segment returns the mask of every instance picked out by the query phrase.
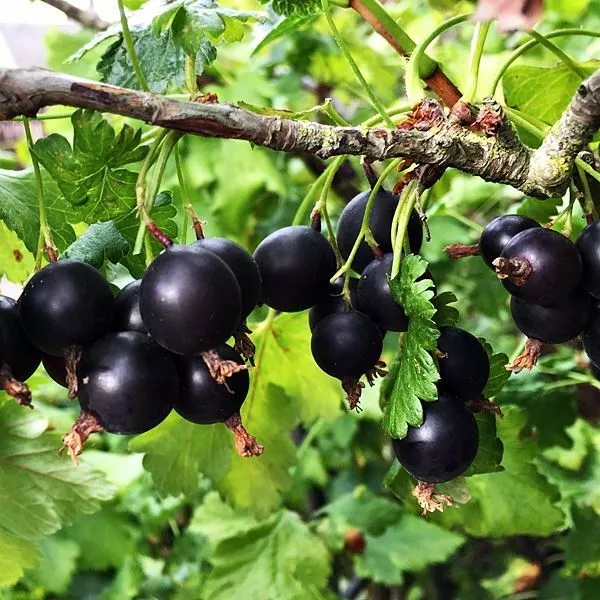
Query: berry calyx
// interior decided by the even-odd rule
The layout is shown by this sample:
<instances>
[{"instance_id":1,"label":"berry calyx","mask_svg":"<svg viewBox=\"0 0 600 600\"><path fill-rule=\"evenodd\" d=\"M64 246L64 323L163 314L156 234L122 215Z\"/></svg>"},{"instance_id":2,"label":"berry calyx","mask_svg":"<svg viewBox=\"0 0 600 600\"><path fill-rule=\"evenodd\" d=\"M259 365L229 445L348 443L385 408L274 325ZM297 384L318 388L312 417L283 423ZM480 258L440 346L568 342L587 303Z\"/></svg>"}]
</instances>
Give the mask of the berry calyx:
<instances>
[{"instance_id":1,"label":"berry calyx","mask_svg":"<svg viewBox=\"0 0 600 600\"><path fill-rule=\"evenodd\" d=\"M392 252L391 227L393 218L398 202L398 197L386 190L379 190L374 202L369 221L369 227L374 239L382 253ZM354 197L343 210L339 218L337 235L336 236L339 249L344 259L348 258L359 234L371 190L367 190ZM423 230L421 221L417 213L412 211L407 228L407 234L411 251L418 254L423 240ZM375 254L363 239L351 267L360 274L368 264L375 259Z\"/></svg>"},{"instance_id":2,"label":"berry calyx","mask_svg":"<svg viewBox=\"0 0 600 600\"><path fill-rule=\"evenodd\" d=\"M448 394L442 393L437 401L423 403L423 424L419 427L409 427L405 438L392 440L394 452L403 468L420 481L427 483L440 483L451 480L465 472L472 463L478 451L479 441L478 427L472 413Z\"/></svg>"},{"instance_id":3,"label":"berry calyx","mask_svg":"<svg viewBox=\"0 0 600 600\"><path fill-rule=\"evenodd\" d=\"M510 364L506 365L506 370L516 373L518 373L524 370L530 370L536 365L542 353L543 347L543 342L534 338L528 338L525 345L523 352L513 360Z\"/></svg>"},{"instance_id":4,"label":"berry calyx","mask_svg":"<svg viewBox=\"0 0 600 600\"><path fill-rule=\"evenodd\" d=\"M262 299L267 306L285 312L296 312L308 309L322 300L329 288L329 281L336 269L335 255L328 241L320 233L309 227L301 226L290 226L276 231L263 240L254 253L262 278Z\"/></svg>"},{"instance_id":5,"label":"berry calyx","mask_svg":"<svg viewBox=\"0 0 600 600\"><path fill-rule=\"evenodd\" d=\"M67 349L73 346L83 347L93 343L112 329L114 317L114 299L110 286L98 271L86 263L76 260L60 260L44 267L32 277L25 287L18 301L18 305L25 333L31 342L42 352L56 356L62 356Z\"/></svg>"},{"instance_id":6,"label":"berry calyx","mask_svg":"<svg viewBox=\"0 0 600 600\"><path fill-rule=\"evenodd\" d=\"M543 305L556 303L568 296L580 282L582 271L582 261L576 246L567 238L556 231L539 227L525 230L513 237L505 247L500 257L492 261L506 289L513 295L532 303Z\"/></svg>"},{"instance_id":7,"label":"berry calyx","mask_svg":"<svg viewBox=\"0 0 600 600\"><path fill-rule=\"evenodd\" d=\"M232 271L222 259L212 252L200 247L175 245L162 252L149 267L142 280L140 291L140 309L143 321L154 340L168 350L176 354L192 355L209 350L225 342L233 333L240 322L241 312L241 294L239 285Z\"/></svg>"},{"instance_id":8,"label":"berry calyx","mask_svg":"<svg viewBox=\"0 0 600 600\"><path fill-rule=\"evenodd\" d=\"M481 393L486 386L490 373L490 364L487 352L477 338L465 330L454 327L440 327L440 336L438 340L438 363L440 376L439 387L450 394L458 397L464 402L472 399Z\"/></svg>"}]
</instances>

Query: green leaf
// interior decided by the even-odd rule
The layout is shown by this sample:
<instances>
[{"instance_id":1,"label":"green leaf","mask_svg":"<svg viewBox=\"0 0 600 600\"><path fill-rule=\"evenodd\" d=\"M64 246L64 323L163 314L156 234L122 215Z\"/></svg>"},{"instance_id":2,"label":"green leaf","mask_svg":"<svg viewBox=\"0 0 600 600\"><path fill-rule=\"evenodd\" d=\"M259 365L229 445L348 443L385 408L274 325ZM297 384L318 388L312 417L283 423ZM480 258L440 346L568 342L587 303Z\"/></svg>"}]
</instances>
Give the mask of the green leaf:
<instances>
[{"instance_id":1,"label":"green leaf","mask_svg":"<svg viewBox=\"0 0 600 600\"><path fill-rule=\"evenodd\" d=\"M283 17L278 21L274 25L255 47L252 53L253 55L257 54L267 46L278 39L285 38L292 35L307 25L311 24L314 20L314 15L310 14L306 15L298 15L286 17Z\"/></svg>"},{"instance_id":2,"label":"green leaf","mask_svg":"<svg viewBox=\"0 0 600 600\"><path fill-rule=\"evenodd\" d=\"M263 23L266 19L266 15L257 12L245 11L220 6L213 0L176 0L176 2L166 5L166 9L152 20L153 34L158 35L169 30L175 46L183 49L186 54L193 55L207 42L216 42L223 38L228 42L241 41L246 31L245 25L250 21Z\"/></svg>"},{"instance_id":3,"label":"green leaf","mask_svg":"<svg viewBox=\"0 0 600 600\"><path fill-rule=\"evenodd\" d=\"M79 564L81 569L101 571L121 566L128 555L135 553L135 547L136 534L128 517L120 513L111 505L105 505L100 511L90 515L84 515L79 518L69 527L65 529L63 534L78 544L80 551Z\"/></svg>"},{"instance_id":4,"label":"green leaf","mask_svg":"<svg viewBox=\"0 0 600 600\"><path fill-rule=\"evenodd\" d=\"M465 476L504 471L503 467L500 466L503 456L503 445L501 441L497 436L496 415L488 413L478 413L474 415L477 423L479 434L479 447L475 459L469 468L464 474Z\"/></svg>"},{"instance_id":5,"label":"green leaf","mask_svg":"<svg viewBox=\"0 0 600 600\"><path fill-rule=\"evenodd\" d=\"M421 518L410 515L403 515L397 523L391 526L381 536L365 535L366 547L364 553L356 558L356 570L358 575L386 585L400 585L402 581L402 573L408 571L421 571L429 565L446 561L465 541L462 536L444 529Z\"/></svg>"},{"instance_id":6,"label":"green leaf","mask_svg":"<svg viewBox=\"0 0 600 600\"><path fill-rule=\"evenodd\" d=\"M137 26L130 28L135 50L140 61L141 69L152 92L163 94L170 90L182 88L184 81L185 55L182 49L177 47L170 30L156 37L149 26ZM141 89L138 79L129 58L121 33L104 53L97 67L102 76L102 81L112 84L132 89ZM197 49L196 72L199 76L216 58L217 52L215 46L206 38Z\"/></svg>"},{"instance_id":7,"label":"green leaf","mask_svg":"<svg viewBox=\"0 0 600 600\"><path fill-rule=\"evenodd\" d=\"M18 579L24 567L31 567L33 559L30 555L32 546L44 536L50 535L82 514L92 513L99 509L101 501L109 500L115 489L95 472L82 464L76 469L68 457L60 457L57 452L61 442L61 436L56 433L43 433L48 423L34 412L25 411L11 400L0 401L0 489L4 490L0 503L0 551L1 579Z\"/></svg>"},{"instance_id":8,"label":"green leaf","mask_svg":"<svg viewBox=\"0 0 600 600\"><path fill-rule=\"evenodd\" d=\"M146 269L144 255L132 255L140 222L135 209L128 213L115 219L115 225L121 234L129 244L130 251L121 262L129 271L134 278L138 279L142 277ZM163 190L156 197L151 213L151 218L161 231L172 240L176 239L178 232L178 228L174 219L178 211L172 202L172 193ZM151 237L150 242L154 256L158 255L163 248L157 240Z\"/></svg>"},{"instance_id":9,"label":"green leaf","mask_svg":"<svg viewBox=\"0 0 600 600\"><path fill-rule=\"evenodd\" d=\"M529 197L525 197L522 203L520 203L516 211L518 214L530 217L542 224L546 224L554 217L558 214L558 209L562 204L562 198L552 198L544 200L541 200Z\"/></svg>"},{"instance_id":10,"label":"green leaf","mask_svg":"<svg viewBox=\"0 0 600 600\"><path fill-rule=\"evenodd\" d=\"M296 15L302 16L315 14L321 11L321 2L318 0L273 0L271 5L274 12L280 15L291 16ZM271 0L259 0L263 4L265 4Z\"/></svg>"},{"instance_id":11,"label":"green leaf","mask_svg":"<svg viewBox=\"0 0 600 600\"><path fill-rule=\"evenodd\" d=\"M217 483L228 470L231 462L232 448L231 434L224 425L218 424L207 426L199 426L183 419L174 412L157 427L146 433L138 436L128 444L131 451L145 453L144 468L152 474L155 487L164 495L192 494L197 491L200 482L199 473Z\"/></svg>"},{"instance_id":12,"label":"green leaf","mask_svg":"<svg viewBox=\"0 0 600 600\"><path fill-rule=\"evenodd\" d=\"M0 218L9 230L13 232L21 240L32 255L37 253L40 227L36 180L32 168L20 172L0 170ZM62 198L59 190L49 177L45 176L43 180L45 201L48 223L53 235L53 239L59 251L63 250L75 240L75 234L69 222L77 221L74 211Z\"/></svg>"},{"instance_id":13,"label":"green leaf","mask_svg":"<svg viewBox=\"0 0 600 600\"><path fill-rule=\"evenodd\" d=\"M558 120L571 101L578 87L583 79L562 63L553 67L544 67L528 65L518 65L510 67L505 74L502 80L505 99L508 106L515 108L548 124L552 124ZM600 62L595 61L578 64L588 75L592 75L599 67Z\"/></svg>"},{"instance_id":14,"label":"green leaf","mask_svg":"<svg viewBox=\"0 0 600 600\"><path fill-rule=\"evenodd\" d=\"M13 585L23 577L25 569L34 567L40 558L38 549L35 544L19 538L15 537L11 534L4 531L0 527L0 586L6 586ZM0 504L0 511L2 510L3 500Z\"/></svg>"},{"instance_id":15,"label":"green leaf","mask_svg":"<svg viewBox=\"0 0 600 600\"><path fill-rule=\"evenodd\" d=\"M22 283L30 277L34 270L34 257L28 250L23 242L11 231L6 226L4 222L0 221L0 276L5 276L11 281L17 283Z\"/></svg>"},{"instance_id":16,"label":"green leaf","mask_svg":"<svg viewBox=\"0 0 600 600\"><path fill-rule=\"evenodd\" d=\"M403 308L409 319L408 331L403 335L401 348L390 373L390 379L382 389L388 394L382 427L393 438L401 439L406 436L409 424L416 427L422 425L423 415L421 400L432 401L438 397L435 382L440 378L432 357L428 351L434 350L439 333L432 319L436 310L431 301L433 294L431 280L417 281L427 268L427 262L415 255L409 255L402 261L400 273L390 284L394 298Z\"/></svg>"},{"instance_id":17,"label":"green leaf","mask_svg":"<svg viewBox=\"0 0 600 600\"><path fill-rule=\"evenodd\" d=\"M600 576L600 519L597 513L589 508L574 507L572 515L573 526L569 534L564 541L565 557L565 566L562 572L572 577L592 577L596 578Z\"/></svg>"},{"instance_id":18,"label":"green leaf","mask_svg":"<svg viewBox=\"0 0 600 600\"><path fill-rule=\"evenodd\" d=\"M546 536L564 527L564 514L556 505L559 498L558 489L548 482L537 470L534 461L539 451L536 441L523 435L523 431L527 422L527 415L522 409L507 407L504 418L497 423L499 434L504 446L503 466L505 471L471 477L466 480L466 487L472 499L458 510L446 510L440 518L445 525L461 525L467 533L476 537L490 537L494 538L518 535Z\"/></svg>"},{"instance_id":19,"label":"green leaf","mask_svg":"<svg viewBox=\"0 0 600 600\"><path fill-rule=\"evenodd\" d=\"M436 295L431 302L436 311L433 317L433 320L438 328L445 326L454 326L457 322L459 318L459 313L457 308L450 305L458 301L456 296L453 292L447 291Z\"/></svg>"},{"instance_id":20,"label":"green leaf","mask_svg":"<svg viewBox=\"0 0 600 600\"><path fill-rule=\"evenodd\" d=\"M281 503L280 493L291 484L290 468L296 463L296 449L288 433L299 423L309 424L319 417L332 421L340 412L341 390L339 382L323 373L314 362L310 349L310 333L305 313L281 314L265 321L256 328L254 339L257 345L256 366L250 373L251 384L247 398L242 408L242 418L246 427L265 447L262 457L250 459L233 456L231 469L219 485L220 491L237 506L246 507L258 514L266 514Z\"/></svg>"},{"instance_id":21,"label":"green leaf","mask_svg":"<svg viewBox=\"0 0 600 600\"><path fill-rule=\"evenodd\" d=\"M129 242L123 237L115 225L114 221L108 221L102 223L92 224L85 233L81 236L62 253L61 258L68 259L77 259L88 263L98 269L101 269L106 261L110 261L114 264L118 264L121 260L130 250Z\"/></svg>"},{"instance_id":22,"label":"green leaf","mask_svg":"<svg viewBox=\"0 0 600 600\"><path fill-rule=\"evenodd\" d=\"M90 224L111 219L120 214L129 212L135 205L135 186L137 175L121 167L142 160L147 152L147 146L140 146L141 130L136 131L125 124L118 134L99 113L87 110L77 110L72 117L74 136L72 147L62 135L52 134L35 142L34 149L36 156L50 174L59 187L66 200L76 208L78 219Z\"/></svg>"},{"instance_id":23,"label":"green leaf","mask_svg":"<svg viewBox=\"0 0 600 600\"><path fill-rule=\"evenodd\" d=\"M207 496L203 505L197 509L190 525L190 531L201 534L207 538L214 549L209 559L214 567L202 587L202 598L213 600L244 600L248 598L284 598L288 600L324 599L322 592L326 586L330 568L330 559L324 544L315 536L296 514L286 510L278 511L265 520L259 521L235 512L220 500L216 494L212 493Z\"/></svg>"},{"instance_id":24,"label":"green leaf","mask_svg":"<svg viewBox=\"0 0 600 600\"><path fill-rule=\"evenodd\" d=\"M27 573L26 583L33 586L39 586L47 593L58 595L65 594L70 584L77 567L77 561L80 551L77 542L56 535L43 539L40 545L41 559L36 568Z\"/></svg>"},{"instance_id":25,"label":"green leaf","mask_svg":"<svg viewBox=\"0 0 600 600\"><path fill-rule=\"evenodd\" d=\"M511 373L505 368L509 361L507 356L501 353L497 354L490 354L490 375L483 394L486 398L492 398L499 394L510 377Z\"/></svg>"}]
</instances>

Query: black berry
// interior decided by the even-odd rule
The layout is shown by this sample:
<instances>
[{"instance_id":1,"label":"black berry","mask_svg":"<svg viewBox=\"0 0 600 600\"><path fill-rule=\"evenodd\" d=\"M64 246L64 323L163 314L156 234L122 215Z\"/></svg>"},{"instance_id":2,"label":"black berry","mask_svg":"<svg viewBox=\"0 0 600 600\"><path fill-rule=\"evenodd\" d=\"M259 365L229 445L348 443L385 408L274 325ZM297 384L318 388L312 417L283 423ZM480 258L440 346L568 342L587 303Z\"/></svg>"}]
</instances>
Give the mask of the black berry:
<instances>
[{"instance_id":1,"label":"black berry","mask_svg":"<svg viewBox=\"0 0 600 600\"><path fill-rule=\"evenodd\" d=\"M488 266L493 267L492 263L496 258L500 257L505 247L515 235L529 229L540 227L539 223L532 219L524 216L513 214L497 217L487 224L480 237L479 244L479 251Z\"/></svg>"},{"instance_id":2,"label":"black berry","mask_svg":"<svg viewBox=\"0 0 600 600\"><path fill-rule=\"evenodd\" d=\"M404 469L420 481L431 483L441 483L454 479L466 471L472 463L478 451L479 441L478 428L473 414L449 395L441 394L437 401L423 403L424 420L420 428L409 427L407 436L400 440L393 440L393 447L397 458Z\"/></svg>"},{"instance_id":3,"label":"black berry","mask_svg":"<svg viewBox=\"0 0 600 600\"><path fill-rule=\"evenodd\" d=\"M140 289L140 308L143 321L151 335L160 345L174 353L192 355L214 348L227 340L239 324L241 315L241 294L239 285L231 269L214 253L199 247L187 246L172 246L164 251L150 266L143 278Z\"/></svg>"},{"instance_id":4,"label":"black berry","mask_svg":"<svg viewBox=\"0 0 600 600\"><path fill-rule=\"evenodd\" d=\"M290 226L276 231L263 240L254 253L254 257L259 267L262 279L262 298L264 303L270 307L285 312L295 312L305 310L316 304L324 298L329 288L329 281L336 271L336 261L334 253L329 243L320 233L309 227L301 226Z\"/></svg>"},{"instance_id":5,"label":"black berry","mask_svg":"<svg viewBox=\"0 0 600 600\"><path fill-rule=\"evenodd\" d=\"M223 238L204 238L196 242L195 246L204 248L214 253L226 263L234 273L240 287L242 302L242 312L241 319L244 321L261 300L261 277L259 269L253 257L243 248L234 242Z\"/></svg>"},{"instance_id":6,"label":"black berry","mask_svg":"<svg viewBox=\"0 0 600 600\"><path fill-rule=\"evenodd\" d=\"M345 312L349 310L356 305L356 296L358 284L358 279L352 278L349 281L349 287L351 306L349 307L346 303L343 296L343 292L344 278L339 278L335 283L330 285L328 294L316 305L310 309L309 316L309 325L312 332L319 322L325 317L332 313Z\"/></svg>"},{"instance_id":7,"label":"black berry","mask_svg":"<svg viewBox=\"0 0 600 600\"><path fill-rule=\"evenodd\" d=\"M556 304L543 306L535 305L515 297L511 298L511 313L516 325L527 337L539 340L546 343L555 344L566 342L574 338L582 332L588 320L590 300L588 295L584 292L577 290L567 298Z\"/></svg>"},{"instance_id":8,"label":"black berry","mask_svg":"<svg viewBox=\"0 0 600 600\"><path fill-rule=\"evenodd\" d=\"M600 368L600 300L592 299L590 307L589 319L582 336L584 348L591 362Z\"/></svg>"},{"instance_id":9,"label":"black berry","mask_svg":"<svg viewBox=\"0 0 600 600\"><path fill-rule=\"evenodd\" d=\"M59 356L72 346L86 346L94 342L112 329L114 317L114 299L110 286L98 271L84 262L75 260L61 260L46 266L33 276L25 287L18 303L24 329L31 342L44 353Z\"/></svg>"},{"instance_id":10,"label":"black berry","mask_svg":"<svg viewBox=\"0 0 600 600\"><path fill-rule=\"evenodd\" d=\"M438 342L438 349L442 355L438 359L440 377L439 388L457 397L463 401L467 401L472 399L482 392L486 385L490 374L490 364L488 355L485 349L475 336L464 330L454 327L441 327Z\"/></svg>"},{"instance_id":11,"label":"black berry","mask_svg":"<svg viewBox=\"0 0 600 600\"><path fill-rule=\"evenodd\" d=\"M115 327L116 331L137 331L141 333L149 333L142 319L140 309L139 293L140 293L141 280L137 280L132 282L123 288L116 297L115 306Z\"/></svg>"},{"instance_id":12,"label":"black berry","mask_svg":"<svg viewBox=\"0 0 600 600\"><path fill-rule=\"evenodd\" d=\"M344 259L348 258L359 234L371 189L359 194L351 200L341 213L338 224L337 240L340 251ZM398 202L398 198L388 191L380 190L375 198L369 221L369 226L376 242L383 253L392 252L391 227L393 218ZM407 232L410 248L413 253L418 253L422 244L423 236L422 224L417 213L413 211L410 217ZM360 274L375 257L367 243L363 239L351 267Z\"/></svg>"},{"instance_id":13,"label":"black berry","mask_svg":"<svg viewBox=\"0 0 600 600\"><path fill-rule=\"evenodd\" d=\"M228 376L225 384L219 384L211 375L201 357L197 356L189 357L177 357L176 362L180 388L178 397L175 403L175 410L186 420L199 424L208 424L224 422L239 411L245 399L249 389L249 377L247 369ZM244 364L240 355L227 345L221 345L217 350L222 359Z\"/></svg>"},{"instance_id":14,"label":"black berry","mask_svg":"<svg viewBox=\"0 0 600 600\"><path fill-rule=\"evenodd\" d=\"M382 352L383 342L382 334L377 326L367 315L354 311L333 313L323 319L316 327L312 335L311 348L314 359L320 368L331 376L341 379L357 379L373 368L378 361Z\"/></svg>"},{"instance_id":15,"label":"black berry","mask_svg":"<svg viewBox=\"0 0 600 600\"><path fill-rule=\"evenodd\" d=\"M172 409L178 393L178 382L176 369L169 355L146 335L131 331L107 335L92 346L84 350L78 369L79 387L79 400L82 410L95 416L105 431L118 434L138 434L150 430L164 420Z\"/></svg>"},{"instance_id":16,"label":"black berry","mask_svg":"<svg viewBox=\"0 0 600 600\"><path fill-rule=\"evenodd\" d=\"M582 283L592 296L600 299L600 220L588 225L581 233L577 241L577 247L580 253L583 264L583 270Z\"/></svg>"}]
</instances>

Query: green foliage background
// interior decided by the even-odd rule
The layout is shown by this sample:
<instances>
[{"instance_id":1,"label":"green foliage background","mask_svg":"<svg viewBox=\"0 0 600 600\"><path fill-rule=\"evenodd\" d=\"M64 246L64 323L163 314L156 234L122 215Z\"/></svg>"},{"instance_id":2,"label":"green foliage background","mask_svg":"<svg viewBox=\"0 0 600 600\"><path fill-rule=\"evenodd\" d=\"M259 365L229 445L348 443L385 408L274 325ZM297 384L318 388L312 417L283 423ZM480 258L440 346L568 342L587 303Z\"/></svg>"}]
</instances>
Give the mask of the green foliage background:
<instances>
[{"instance_id":1,"label":"green foliage background","mask_svg":"<svg viewBox=\"0 0 600 600\"><path fill-rule=\"evenodd\" d=\"M78 411L41 370L31 381L36 410L29 412L0 395L0 600L43 598L266 600L336 599L357 577L370 581L370 595L394 588L408 598L495 598L594 599L600 597L600 478L599 383L586 370L578 344L556 349L532 372L505 379L503 366L521 345L502 286L479 258L450 262L441 250L452 242L475 243L482 226L500 213L523 212L545 223L559 212L564 200L527 200L513 190L449 171L431 192L427 211L432 238L421 251L441 292L454 292L462 326L493 345L493 375L488 391L504 409L505 418L477 417L482 441L479 455L467 476L440 488L458 499L455 507L423 519L410 492L415 483L394 463L378 398L395 402L384 418L386 429L400 432L421 421L419 398L432 400L436 367L422 355L435 345L436 325L455 321L457 315L443 303L432 306L427 284L413 283L426 267L418 258L405 262L393 291L411 311L412 328L403 350L423 360L426 378L416 380L394 357L399 339L389 334L385 351L392 375L363 395L364 412L358 415L344 411L339 383L320 372L312 360L306 314L271 316L258 309L250 319L258 351L243 415L247 427L266 447L261 459L241 459L234 453L231 436L224 426L195 427L173 414L155 430L131 439L95 435L77 468L57 453L61 432L68 430ZM374 113L330 35L318 2L231 0L178 0L157 13L132 13L133 39L152 90L181 95L185 54L195 54L204 90L217 93L220 100L302 113L332 97L345 118L358 124ZM35 153L43 168L49 223L59 252L89 261L118 286L144 273L143 259L132 254L138 223L135 213L135 181L151 135L150 128L124 118L78 111L70 119L44 120L45 138L35 143ZM267 233L290 223L299 204L323 165L295 154L283 155L237 141L186 137L180 143L186 184L196 210L207 223L206 234L228 236L252 250ZM40 228L34 181L25 143L19 142L15 154L3 153L0 175L0 273L20 284L33 273ZM511 106L543 127L555 122L580 81L551 54L537 46L511 66L497 93ZM118 26L97 37L51 31L45 40L50 68L131 87L137 86ZM351 10L335 10L335 20L357 63L385 106L405 105L403 77L406 63ZM449 16L474 8L470 2L403 0L385 6L418 41ZM548 0L540 32L571 26L600 31L600 0ZM182 197L173 160L168 165L152 216L170 236L183 239ZM449 31L430 51L453 79L464 88L472 24ZM513 49L529 39L523 33L503 37L491 27L480 75L480 97L489 94L494 77ZM355 191L366 186L358 160L351 159L329 197L334 220ZM554 41L589 71L596 69L600 39L571 35ZM361 530L367 542L363 554L351 554L344 541L351 530ZM518 129L527 144L539 143L529 130ZM575 234L584 226L581 213L575 213ZM327 120L321 109L307 117ZM56 106L47 115L72 112ZM340 591L331 591L330 580L340 582ZM66 60L83 46L76 60Z\"/></svg>"}]
</instances>

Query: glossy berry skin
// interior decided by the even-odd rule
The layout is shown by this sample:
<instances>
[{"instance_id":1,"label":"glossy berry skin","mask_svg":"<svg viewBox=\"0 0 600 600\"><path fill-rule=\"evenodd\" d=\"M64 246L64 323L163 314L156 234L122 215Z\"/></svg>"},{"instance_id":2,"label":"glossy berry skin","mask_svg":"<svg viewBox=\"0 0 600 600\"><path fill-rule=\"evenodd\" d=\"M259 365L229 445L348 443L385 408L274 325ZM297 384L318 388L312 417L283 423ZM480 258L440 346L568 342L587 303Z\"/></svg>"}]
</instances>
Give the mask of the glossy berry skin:
<instances>
[{"instance_id":1,"label":"glossy berry skin","mask_svg":"<svg viewBox=\"0 0 600 600\"><path fill-rule=\"evenodd\" d=\"M566 299L556 304L544 306L534 305L515 297L511 298L511 314L519 330L529 338L536 339L546 343L555 344L564 343L578 336L583 330L588 320L590 301L588 294L578 290Z\"/></svg>"},{"instance_id":2,"label":"glossy berry skin","mask_svg":"<svg viewBox=\"0 0 600 600\"><path fill-rule=\"evenodd\" d=\"M417 428L409 426L407 436L401 440L392 440L394 452L403 468L420 481L428 483L440 483L452 480L466 471L472 463L478 451L479 441L478 428L473 414L465 407L446 394L442 393L437 401L423 403L424 420L422 425Z\"/></svg>"},{"instance_id":3,"label":"glossy berry skin","mask_svg":"<svg viewBox=\"0 0 600 600\"><path fill-rule=\"evenodd\" d=\"M25 331L31 342L44 353L56 356L62 355L67 348L74 346L88 346L113 329L115 299L109 284L95 268L81 261L75 260L61 260L48 265L35 274L26 285L18 302L19 309Z\"/></svg>"},{"instance_id":4,"label":"glossy berry skin","mask_svg":"<svg viewBox=\"0 0 600 600\"><path fill-rule=\"evenodd\" d=\"M262 298L264 303L270 307L283 312L296 312L308 309L322 300L329 290L329 281L336 271L336 261L334 253L328 241L318 232L309 227L301 226L289 226L276 231L263 240L254 253L254 258L258 264L262 279Z\"/></svg>"},{"instance_id":5,"label":"glossy berry skin","mask_svg":"<svg viewBox=\"0 0 600 600\"><path fill-rule=\"evenodd\" d=\"M232 416L239 412L249 390L249 375L247 370L232 374L227 380L227 386L220 384L214 380L201 357L194 356L190 357L177 357L176 362L180 385L179 395L175 403L175 410L186 420L199 424L208 424L224 422ZM229 346L222 344L217 350L219 354L224 360L228 360L243 364L243 358Z\"/></svg>"},{"instance_id":6,"label":"glossy berry skin","mask_svg":"<svg viewBox=\"0 0 600 600\"><path fill-rule=\"evenodd\" d=\"M392 266L393 256L390 252L382 258L373 260L364 270L358 284L356 309L365 313L384 331L394 331L399 332L406 331L408 327L408 318L403 309L393 298L388 281Z\"/></svg>"},{"instance_id":7,"label":"glossy berry skin","mask_svg":"<svg viewBox=\"0 0 600 600\"><path fill-rule=\"evenodd\" d=\"M19 381L24 382L35 372L41 361L41 354L38 349L33 346L25 334L16 302L11 298L4 296L0 296L0 367L3 363L8 366L13 377Z\"/></svg>"},{"instance_id":8,"label":"glossy berry skin","mask_svg":"<svg viewBox=\"0 0 600 600\"><path fill-rule=\"evenodd\" d=\"M318 324L313 333L311 343L311 350L316 363L323 371L332 376L341 379L357 379L374 367L380 357L383 347L383 337L378 327L367 315L354 311L333 313L326 317Z\"/></svg>"},{"instance_id":9,"label":"glossy berry skin","mask_svg":"<svg viewBox=\"0 0 600 600\"><path fill-rule=\"evenodd\" d=\"M590 306L590 310L589 319L582 336L583 343L585 351L591 361L595 366L600 367L600 301L592 298Z\"/></svg>"},{"instance_id":10,"label":"glossy berry skin","mask_svg":"<svg viewBox=\"0 0 600 600\"><path fill-rule=\"evenodd\" d=\"M65 388L68 388L65 358L44 354L42 357L42 364L49 377L59 385Z\"/></svg>"},{"instance_id":11,"label":"glossy berry skin","mask_svg":"<svg viewBox=\"0 0 600 600\"><path fill-rule=\"evenodd\" d=\"M371 191L367 190L354 197L347 205L342 212L339 219L336 237L340 251L344 259L348 259L360 230L366 207ZM376 242L383 253L392 252L391 227L394 214L399 199L388 191L380 190L375 198L369 221L369 226ZM413 211L410 217L407 232L410 248L413 253L418 253L421 247L423 238L422 224L416 212ZM375 257L367 243L363 239L352 265L354 270L360 274Z\"/></svg>"},{"instance_id":12,"label":"glossy berry skin","mask_svg":"<svg viewBox=\"0 0 600 600\"><path fill-rule=\"evenodd\" d=\"M321 320L332 313L345 312L353 308L348 306L343 297L343 292L344 278L339 278L334 284L330 284L329 289L329 293L316 305L311 308L309 312L309 325L312 332ZM352 306L356 306L356 299L358 283L358 279L353 278L349 280L349 286L350 298Z\"/></svg>"},{"instance_id":13,"label":"glossy berry skin","mask_svg":"<svg viewBox=\"0 0 600 600\"><path fill-rule=\"evenodd\" d=\"M555 231L539 227L526 230L518 234L507 244L502 253L502 258L510 259L525 258L533 270L524 284L519 286L507 279L503 279L503 284L510 294L532 303L543 305L553 304L567 297L580 282L582 273L582 261L576 246L566 237Z\"/></svg>"},{"instance_id":14,"label":"glossy berry skin","mask_svg":"<svg viewBox=\"0 0 600 600\"><path fill-rule=\"evenodd\" d=\"M255 260L244 248L232 241L222 238L205 238L197 241L194 245L208 250L214 253L226 263L234 273L240 287L242 299L242 314L241 319L244 321L261 300L261 275Z\"/></svg>"},{"instance_id":15,"label":"glossy berry skin","mask_svg":"<svg viewBox=\"0 0 600 600\"><path fill-rule=\"evenodd\" d=\"M600 299L600 221L595 221L587 226L581 233L576 244L581 256L583 264L583 269L582 284L590 294L596 298Z\"/></svg>"},{"instance_id":16,"label":"glossy berry skin","mask_svg":"<svg viewBox=\"0 0 600 600\"><path fill-rule=\"evenodd\" d=\"M83 411L94 414L106 432L129 435L142 433L151 429L163 421L172 409L178 393L178 382L176 368L168 353L157 345L149 336L138 332L129 331L109 334L84 351L78 367L79 402Z\"/></svg>"},{"instance_id":17,"label":"glossy berry skin","mask_svg":"<svg viewBox=\"0 0 600 600\"><path fill-rule=\"evenodd\" d=\"M139 293L140 293L141 280L136 280L124 287L117 296L115 302L115 331L136 331L147 334L148 330L142 320L140 309Z\"/></svg>"},{"instance_id":18,"label":"glossy berry skin","mask_svg":"<svg viewBox=\"0 0 600 600\"><path fill-rule=\"evenodd\" d=\"M513 237L525 230L540 227L539 223L531 218L520 215L512 214L497 217L489 222L483 231L480 237L479 246L480 253L486 263L490 268L494 268L492 264L495 259L501 256L503 250Z\"/></svg>"},{"instance_id":19,"label":"glossy berry skin","mask_svg":"<svg viewBox=\"0 0 600 600\"><path fill-rule=\"evenodd\" d=\"M217 255L205 249L191 246L172 246L161 253L150 266L143 278L140 289L140 309L143 321L154 340L172 353L190 355L211 349L225 342L233 333L240 322L241 312L241 295L240 288L232 271Z\"/></svg>"},{"instance_id":20,"label":"glossy berry skin","mask_svg":"<svg viewBox=\"0 0 600 600\"><path fill-rule=\"evenodd\" d=\"M484 347L475 336L460 328L445 326L440 328L440 336L438 340L438 350L446 356L438 358L438 364L440 376L439 387L449 394L455 396L464 402L471 400L480 394L486 386L490 373L490 364L488 355Z\"/></svg>"}]
</instances>

